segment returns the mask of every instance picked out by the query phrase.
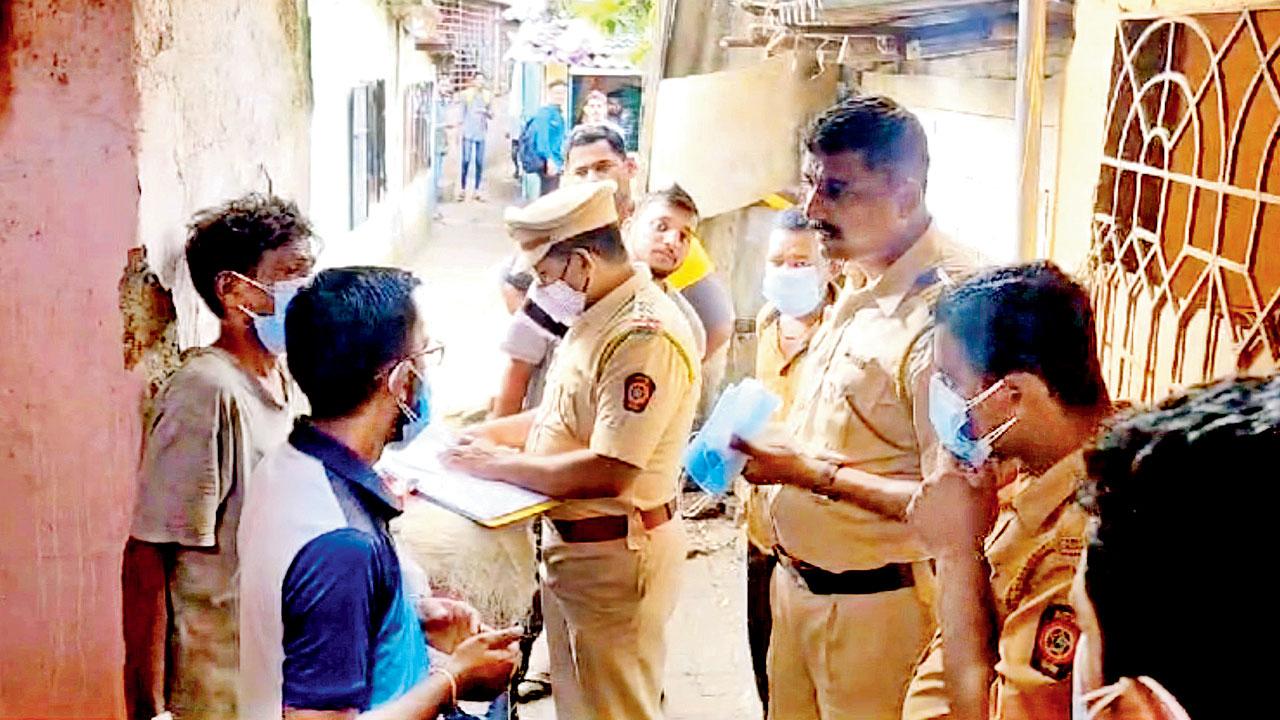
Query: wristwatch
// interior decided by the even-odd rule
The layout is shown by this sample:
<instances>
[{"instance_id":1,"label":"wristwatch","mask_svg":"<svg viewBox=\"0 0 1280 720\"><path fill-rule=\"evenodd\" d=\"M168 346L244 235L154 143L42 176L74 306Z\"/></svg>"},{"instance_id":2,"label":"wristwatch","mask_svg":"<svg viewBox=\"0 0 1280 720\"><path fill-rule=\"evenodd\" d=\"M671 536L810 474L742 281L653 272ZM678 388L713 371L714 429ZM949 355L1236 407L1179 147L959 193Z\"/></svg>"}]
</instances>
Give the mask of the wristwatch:
<instances>
[{"instance_id":1,"label":"wristwatch","mask_svg":"<svg viewBox=\"0 0 1280 720\"><path fill-rule=\"evenodd\" d=\"M823 465L822 472L814 486L811 489L813 492L830 497L838 473L843 465L826 460L822 460Z\"/></svg>"}]
</instances>

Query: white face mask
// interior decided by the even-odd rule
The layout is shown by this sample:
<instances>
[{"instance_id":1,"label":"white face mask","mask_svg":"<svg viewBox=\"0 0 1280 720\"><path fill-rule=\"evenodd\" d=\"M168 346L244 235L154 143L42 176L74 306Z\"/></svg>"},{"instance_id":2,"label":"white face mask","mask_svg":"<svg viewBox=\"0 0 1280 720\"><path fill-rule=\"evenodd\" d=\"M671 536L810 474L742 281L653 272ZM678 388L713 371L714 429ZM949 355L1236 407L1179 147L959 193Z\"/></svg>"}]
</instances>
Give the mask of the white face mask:
<instances>
[{"instance_id":1,"label":"white face mask","mask_svg":"<svg viewBox=\"0 0 1280 720\"><path fill-rule=\"evenodd\" d=\"M533 284L530 288L528 298L557 322L570 327L576 319L581 316L585 309L586 301L586 294L573 288L562 278L548 285Z\"/></svg>"},{"instance_id":2,"label":"white face mask","mask_svg":"<svg viewBox=\"0 0 1280 720\"><path fill-rule=\"evenodd\" d=\"M816 310L822 301L825 289L820 270L815 266L794 267L769 265L765 269L762 289L764 297L770 302L784 315L797 318L806 316Z\"/></svg>"}]
</instances>

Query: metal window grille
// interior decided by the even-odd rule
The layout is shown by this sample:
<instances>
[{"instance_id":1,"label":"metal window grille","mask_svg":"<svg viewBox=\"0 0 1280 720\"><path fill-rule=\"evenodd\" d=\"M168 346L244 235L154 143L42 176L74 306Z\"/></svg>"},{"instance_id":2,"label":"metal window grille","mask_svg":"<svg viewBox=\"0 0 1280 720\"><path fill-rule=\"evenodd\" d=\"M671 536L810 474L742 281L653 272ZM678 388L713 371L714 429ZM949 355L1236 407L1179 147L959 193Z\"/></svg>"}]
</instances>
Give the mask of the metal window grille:
<instances>
[{"instance_id":1,"label":"metal window grille","mask_svg":"<svg viewBox=\"0 0 1280 720\"><path fill-rule=\"evenodd\" d=\"M439 32L451 50L451 57L445 73L454 88L463 86L478 73L484 73L495 88L502 79L499 63L503 52L502 41L500 9L492 4L475 0L437 0L436 4L441 14Z\"/></svg>"},{"instance_id":2,"label":"metal window grille","mask_svg":"<svg viewBox=\"0 0 1280 720\"><path fill-rule=\"evenodd\" d=\"M354 228L367 219L371 205L381 198L386 189L385 144L385 84L382 80L353 87L349 101L350 150L350 227Z\"/></svg>"},{"instance_id":3,"label":"metal window grille","mask_svg":"<svg viewBox=\"0 0 1280 720\"><path fill-rule=\"evenodd\" d=\"M1237 372L1267 372L1280 365L1280 170L1274 161L1280 129L1280 9L1162 18L1123 18L1118 27L1107 122L1108 133L1096 191L1091 252L1086 273L1094 298L1101 357L1109 385L1116 397L1150 403L1178 388Z\"/></svg>"},{"instance_id":4,"label":"metal window grille","mask_svg":"<svg viewBox=\"0 0 1280 720\"><path fill-rule=\"evenodd\" d=\"M423 82L407 86L405 94L405 120L406 136L404 184L409 184L421 173L431 169L433 164L431 149L433 127L433 83Z\"/></svg>"}]
</instances>

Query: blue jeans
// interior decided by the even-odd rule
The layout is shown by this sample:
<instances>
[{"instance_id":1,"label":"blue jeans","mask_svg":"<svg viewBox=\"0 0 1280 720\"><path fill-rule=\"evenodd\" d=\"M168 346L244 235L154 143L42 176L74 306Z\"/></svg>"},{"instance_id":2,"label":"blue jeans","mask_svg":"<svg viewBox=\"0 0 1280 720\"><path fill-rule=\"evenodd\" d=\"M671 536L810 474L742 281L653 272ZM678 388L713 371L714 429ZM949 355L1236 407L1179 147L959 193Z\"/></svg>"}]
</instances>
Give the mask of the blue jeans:
<instances>
[{"instance_id":1,"label":"blue jeans","mask_svg":"<svg viewBox=\"0 0 1280 720\"><path fill-rule=\"evenodd\" d=\"M470 167L474 164L474 188L477 192L481 186L485 153L485 143L483 139L478 140L464 139L462 145L461 189L465 192L467 188L467 181Z\"/></svg>"}]
</instances>

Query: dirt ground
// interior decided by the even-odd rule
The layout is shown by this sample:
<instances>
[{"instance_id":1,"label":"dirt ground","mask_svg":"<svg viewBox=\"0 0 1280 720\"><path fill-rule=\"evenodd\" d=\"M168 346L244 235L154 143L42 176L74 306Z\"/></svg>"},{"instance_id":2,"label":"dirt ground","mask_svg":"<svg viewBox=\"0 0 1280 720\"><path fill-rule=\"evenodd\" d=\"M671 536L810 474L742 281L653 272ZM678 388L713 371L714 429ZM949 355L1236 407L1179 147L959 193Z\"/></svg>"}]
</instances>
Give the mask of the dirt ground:
<instances>
[{"instance_id":1,"label":"dirt ground","mask_svg":"<svg viewBox=\"0 0 1280 720\"><path fill-rule=\"evenodd\" d=\"M433 402L444 417L481 410L495 387L502 362L496 348L506 316L498 291L499 269L512 250L501 223L502 209L517 196L508 156L495 150L491 150L486 179L486 202L446 203L440 208L443 216L410 265L425 281L432 308L439 308L429 319L429 332L447 345L442 365L433 376ZM668 630L667 715L671 720L737 720L761 717L760 703L756 697L745 630L745 584L744 537L730 516L688 522L690 554L685 571L681 600ZM520 708L523 720L554 719L554 695ZM502 149L501 135L488 146Z\"/></svg>"}]
</instances>

